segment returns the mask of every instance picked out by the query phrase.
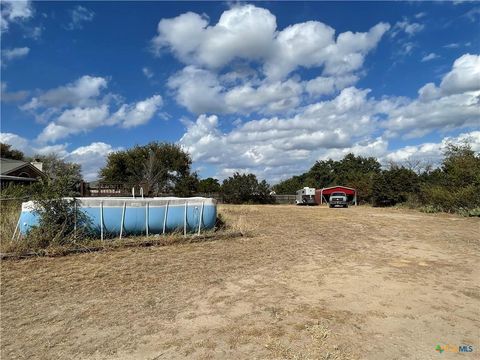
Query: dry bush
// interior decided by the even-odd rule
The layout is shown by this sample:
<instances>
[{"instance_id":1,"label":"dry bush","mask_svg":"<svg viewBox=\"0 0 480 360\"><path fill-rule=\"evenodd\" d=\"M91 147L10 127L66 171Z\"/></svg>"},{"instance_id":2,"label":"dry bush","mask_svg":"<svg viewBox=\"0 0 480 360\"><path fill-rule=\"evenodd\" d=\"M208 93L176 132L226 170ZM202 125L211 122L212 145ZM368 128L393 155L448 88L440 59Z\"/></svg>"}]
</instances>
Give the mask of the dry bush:
<instances>
[{"instance_id":1,"label":"dry bush","mask_svg":"<svg viewBox=\"0 0 480 360\"><path fill-rule=\"evenodd\" d=\"M2 200L0 203L0 252L9 252L18 247L17 242L12 240L13 235L18 221L21 209L21 202L14 200Z\"/></svg>"}]
</instances>

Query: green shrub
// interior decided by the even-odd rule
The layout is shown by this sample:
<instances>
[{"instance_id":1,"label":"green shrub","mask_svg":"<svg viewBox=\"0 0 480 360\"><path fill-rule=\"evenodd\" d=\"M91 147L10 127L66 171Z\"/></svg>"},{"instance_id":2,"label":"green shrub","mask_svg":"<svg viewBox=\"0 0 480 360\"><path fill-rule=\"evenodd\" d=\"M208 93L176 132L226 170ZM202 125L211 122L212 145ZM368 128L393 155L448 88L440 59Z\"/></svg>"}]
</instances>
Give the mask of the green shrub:
<instances>
[{"instance_id":1,"label":"green shrub","mask_svg":"<svg viewBox=\"0 0 480 360\"><path fill-rule=\"evenodd\" d=\"M25 241L30 244L32 248L43 249L52 246L60 245L75 244L89 238L91 226L91 222L85 214L78 209L78 201L75 199L55 198L51 199L36 200L34 213L35 212L39 218L39 223L28 231Z\"/></svg>"},{"instance_id":2,"label":"green shrub","mask_svg":"<svg viewBox=\"0 0 480 360\"><path fill-rule=\"evenodd\" d=\"M427 205L425 206L421 206L419 209L419 211L426 213L437 213L442 211L441 208L438 207L433 205Z\"/></svg>"},{"instance_id":3,"label":"green shrub","mask_svg":"<svg viewBox=\"0 0 480 360\"><path fill-rule=\"evenodd\" d=\"M480 207L480 188L472 184L460 188L437 185L438 186L424 186L422 190L422 197L425 204L434 206L445 212L453 213L457 212L458 213L474 209Z\"/></svg>"},{"instance_id":4,"label":"green shrub","mask_svg":"<svg viewBox=\"0 0 480 360\"><path fill-rule=\"evenodd\" d=\"M263 204L272 203L274 199L270 194L270 185L264 180L259 182L254 174L243 174L235 173L234 175L224 180L221 188L223 199L226 203L240 204L257 203Z\"/></svg>"}]
</instances>

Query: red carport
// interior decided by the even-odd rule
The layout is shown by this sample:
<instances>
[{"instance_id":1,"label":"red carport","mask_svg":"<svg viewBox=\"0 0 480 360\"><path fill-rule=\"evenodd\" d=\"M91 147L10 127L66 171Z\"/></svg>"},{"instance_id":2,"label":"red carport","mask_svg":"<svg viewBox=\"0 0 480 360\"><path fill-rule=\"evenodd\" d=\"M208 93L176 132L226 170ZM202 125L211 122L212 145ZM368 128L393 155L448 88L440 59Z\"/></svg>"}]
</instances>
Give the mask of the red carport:
<instances>
[{"instance_id":1,"label":"red carport","mask_svg":"<svg viewBox=\"0 0 480 360\"><path fill-rule=\"evenodd\" d=\"M334 187L329 187L321 189L317 189L315 195L315 200L317 204L323 204L323 202L329 203L328 202L329 198L332 193L337 192L344 192L347 196L348 199L354 203L354 205L357 205L357 193L356 189L348 187L342 186L332 186Z\"/></svg>"}]
</instances>

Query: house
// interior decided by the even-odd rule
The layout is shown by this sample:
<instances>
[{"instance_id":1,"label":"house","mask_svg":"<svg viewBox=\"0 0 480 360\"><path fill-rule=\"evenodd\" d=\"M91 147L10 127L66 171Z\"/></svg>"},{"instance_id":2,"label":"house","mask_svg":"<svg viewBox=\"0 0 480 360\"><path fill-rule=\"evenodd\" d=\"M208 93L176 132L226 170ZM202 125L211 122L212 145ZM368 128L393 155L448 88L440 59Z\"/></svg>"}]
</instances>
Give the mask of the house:
<instances>
[{"instance_id":1,"label":"house","mask_svg":"<svg viewBox=\"0 0 480 360\"><path fill-rule=\"evenodd\" d=\"M42 170L42 163L36 162L31 163L19 160L8 159L4 158L0 158L0 185L2 189L6 187L11 183L18 184L29 184L47 176Z\"/></svg>"}]
</instances>

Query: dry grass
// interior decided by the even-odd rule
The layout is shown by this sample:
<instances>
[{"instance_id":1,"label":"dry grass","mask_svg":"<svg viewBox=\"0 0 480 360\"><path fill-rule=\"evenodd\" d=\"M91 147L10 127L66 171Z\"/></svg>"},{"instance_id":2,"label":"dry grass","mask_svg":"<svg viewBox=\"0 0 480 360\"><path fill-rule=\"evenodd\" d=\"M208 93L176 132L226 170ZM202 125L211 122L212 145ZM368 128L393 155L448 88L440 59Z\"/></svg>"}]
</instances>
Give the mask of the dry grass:
<instances>
[{"instance_id":1,"label":"dry grass","mask_svg":"<svg viewBox=\"0 0 480 360\"><path fill-rule=\"evenodd\" d=\"M0 252L9 251L13 246L12 237L14 233L18 220L21 209L21 202L13 201L6 201L2 200L4 201L0 201Z\"/></svg>"},{"instance_id":2,"label":"dry grass","mask_svg":"<svg viewBox=\"0 0 480 360\"><path fill-rule=\"evenodd\" d=\"M220 206L220 212L225 220L247 236L170 246L135 247L55 258L34 258L18 261L1 261L1 358L150 359L192 358L197 359L250 358L295 359L369 359L432 358L437 343L470 344L479 349L478 337L480 298L478 263L480 259L478 232L480 220L446 215L431 215L405 210L364 208L332 209L317 207L272 206Z\"/></svg>"}]
</instances>

